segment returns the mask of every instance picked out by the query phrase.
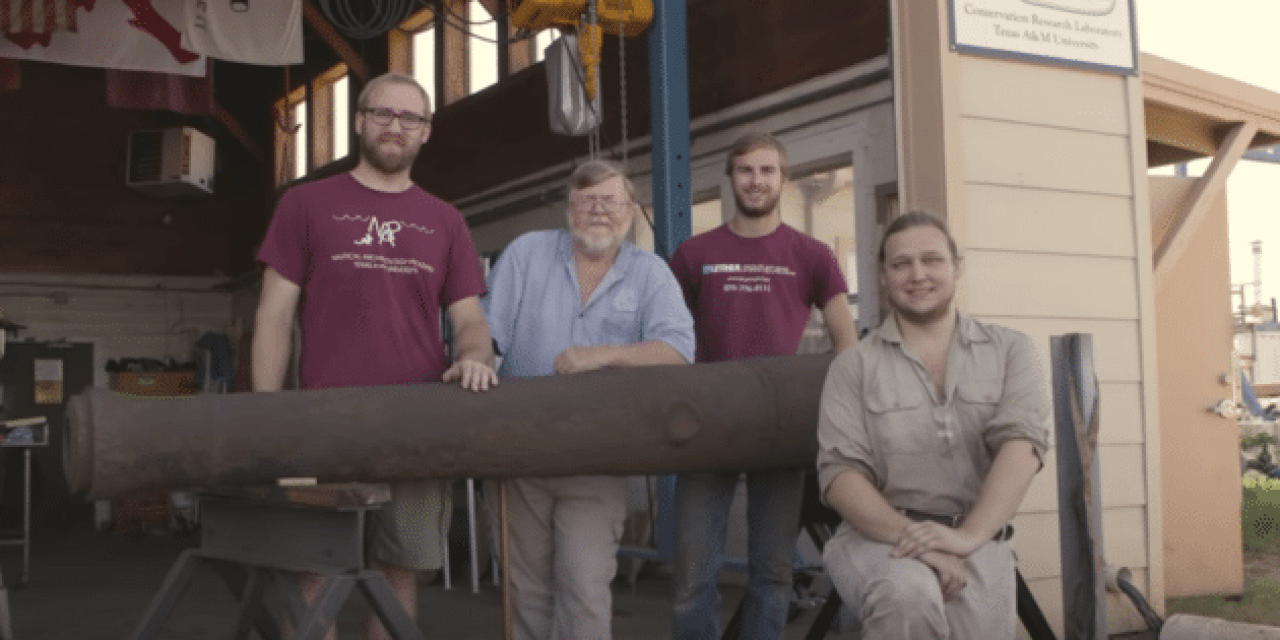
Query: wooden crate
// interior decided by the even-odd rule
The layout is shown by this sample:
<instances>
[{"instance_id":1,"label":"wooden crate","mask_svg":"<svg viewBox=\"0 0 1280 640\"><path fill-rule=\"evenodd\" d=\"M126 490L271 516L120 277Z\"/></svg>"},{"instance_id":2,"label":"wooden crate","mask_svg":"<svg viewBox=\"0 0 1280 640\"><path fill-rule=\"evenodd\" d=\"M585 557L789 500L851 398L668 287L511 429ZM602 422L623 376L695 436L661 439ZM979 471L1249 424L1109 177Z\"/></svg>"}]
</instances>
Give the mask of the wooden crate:
<instances>
[{"instance_id":1,"label":"wooden crate","mask_svg":"<svg viewBox=\"0 0 1280 640\"><path fill-rule=\"evenodd\" d=\"M110 386L112 390L122 393L134 395L157 396L191 395L197 393L198 389L196 384L194 371L176 371L172 372L157 372L139 373L127 372L110 374Z\"/></svg>"},{"instance_id":2,"label":"wooden crate","mask_svg":"<svg viewBox=\"0 0 1280 640\"><path fill-rule=\"evenodd\" d=\"M169 529L172 512L170 503L169 492L164 490L138 490L122 494L112 499L113 533L136 536L141 535L153 529Z\"/></svg>"}]
</instances>

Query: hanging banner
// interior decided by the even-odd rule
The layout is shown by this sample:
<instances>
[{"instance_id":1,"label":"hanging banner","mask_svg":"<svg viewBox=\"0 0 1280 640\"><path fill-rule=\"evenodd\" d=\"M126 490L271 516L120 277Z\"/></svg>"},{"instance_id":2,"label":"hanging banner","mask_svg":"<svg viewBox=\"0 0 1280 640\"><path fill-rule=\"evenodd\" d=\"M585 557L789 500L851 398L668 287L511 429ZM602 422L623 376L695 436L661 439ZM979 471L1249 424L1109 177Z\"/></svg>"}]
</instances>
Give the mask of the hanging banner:
<instances>
[{"instance_id":1,"label":"hanging banner","mask_svg":"<svg viewBox=\"0 0 1280 640\"><path fill-rule=\"evenodd\" d=\"M185 21L181 26L183 47L209 57L236 62L274 66L300 64L304 62L302 0L272 0L268 2L194 2L185 13Z\"/></svg>"},{"instance_id":2,"label":"hanging banner","mask_svg":"<svg viewBox=\"0 0 1280 640\"><path fill-rule=\"evenodd\" d=\"M56 30L41 39L24 39L16 42L10 38L0 38L0 57L93 67L154 72L204 77L206 70L206 58L181 47L181 32L174 26L184 24L185 4L184 0L100 0L92 3L91 8L80 8L76 19L76 31Z\"/></svg>"},{"instance_id":3,"label":"hanging banner","mask_svg":"<svg viewBox=\"0 0 1280 640\"><path fill-rule=\"evenodd\" d=\"M1137 48L1133 0L951 0L951 47L956 51L1006 57L1050 64L1090 68L1131 75L1136 74Z\"/></svg>"},{"instance_id":4,"label":"hanging banner","mask_svg":"<svg viewBox=\"0 0 1280 640\"><path fill-rule=\"evenodd\" d=\"M92 8L94 0L0 0L0 30L6 38L22 46L28 46L33 43L39 42L47 45L52 32L60 30L76 32L78 13L81 8Z\"/></svg>"},{"instance_id":5,"label":"hanging banner","mask_svg":"<svg viewBox=\"0 0 1280 640\"><path fill-rule=\"evenodd\" d=\"M178 113L192 115L205 115L213 113L215 103L213 93L213 70L211 66L206 77L198 77L137 71L125 71L110 69L106 71L106 103L109 108L164 109Z\"/></svg>"}]
</instances>

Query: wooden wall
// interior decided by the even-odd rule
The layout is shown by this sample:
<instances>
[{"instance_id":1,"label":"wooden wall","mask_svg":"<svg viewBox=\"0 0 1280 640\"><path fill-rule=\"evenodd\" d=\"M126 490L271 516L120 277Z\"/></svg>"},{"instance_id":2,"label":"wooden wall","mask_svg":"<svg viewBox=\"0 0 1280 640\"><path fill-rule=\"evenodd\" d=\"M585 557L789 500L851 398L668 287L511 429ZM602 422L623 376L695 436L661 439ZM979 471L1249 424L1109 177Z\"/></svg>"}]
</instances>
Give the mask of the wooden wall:
<instances>
[{"instance_id":1,"label":"wooden wall","mask_svg":"<svg viewBox=\"0 0 1280 640\"><path fill-rule=\"evenodd\" d=\"M270 218L275 196L270 167L262 167L213 118L185 116L163 111L109 109L105 105L105 75L102 70L23 62L22 89L0 93L0 272L30 272L171 275L238 275L254 269L253 255ZM887 0L811 0L801 3L779 1L688 0L690 115L697 117L875 57L887 51L888 21ZM545 73L541 64L521 71L500 84L451 104L437 114L435 129L413 172L418 183L447 199L458 199L584 154L586 139L557 137L549 132ZM218 156L216 194L194 199L157 199L124 187L124 163L129 130L189 124L215 136ZM234 116L270 159L274 142L270 106L284 91L282 69L217 62L214 66L217 101ZM646 136L649 128L647 39L630 39L626 50L629 138ZM620 140L617 40L606 36L603 70L606 120L605 144ZM307 28L305 65L291 68L291 86L303 84L336 62L336 56ZM376 74L387 68L388 45L382 40L351 43Z\"/></svg>"},{"instance_id":2,"label":"wooden wall","mask_svg":"<svg viewBox=\"0 0 1280 640\"><path fill-rule=\"evenodd\" d=\"M105 75L103 70L23 62L23 89L0 94L0 271L120 274L188 275L234 274L250 267L245 248L246 226L251 229L270 211L269 169L255 165L254 160L209 118L184 116L165 111L113 109L105 106ZM129 131L188 124L215 134L218 166L214 196L195 198L151 198L125 186L125 164ZM269 121L264 117L257 131L268 131Z\"/></svg>"},{"instance_id":3,"label":"wooden wall","mask_svg":"<svg viewBox=\"0 0 1280 640\"><path fill-rule=\"evenodd\" d=\"M1076 332L1092 334L1094 362L1102 396L1098 453L1101 463L1105 558L1109 564L1130 568L1140 589L1159 602L1163 589L1159 544L1160 498L1151 491L1160 484L1149 463L1157 442L1147 403L1153 394L1152 358L1147 350L1152 316L1145 274L1151 272L1144 174L1141 88L1134 80L1119 76L957 55L959 98L958 113L962 210L951 219L965 253L966 311L980 318L1027 332L1038 346L1048 380L1050 336ZM1045 611L1056 625L1062 616L1061 576L1056 461L1050 456L1024 501L1016 521L1020 567ZM1115 598L1107 605L1113 632L1142 627L1128 605Z\"/></svg>"},{"instance_id":4,"label":"wooden wall","mask_svg":"<svg viewBox=\"0 0 1280 640\"><path fill-rule=\"evenodd\" d=\"M1237 421L1206 410L1206 406L1232 395L1231 387L1218 379L1232 371L1231 349L1233 330L1226 188L1219 188L1213 203L1197 225L1184 227L1178 233L1191 234L1183 253L1164 258L1171 261L1156 292L1157 343L1164 528L1165 589L1168 597L1239 594L1244 584L1241 529L1240 428ZM1190 195L1200 178L1150 177L1152 229L1160 231L1171 217L1185 210Z\"/></svg>"},{"instance_id":5,"label":"wooden wall","mask_svg":"<svg viewBox=\"0 0 1280 640\"><path fill-rule=\"evenodd\" d=\"M690 116L695 118L873 58L887 52L888 12L886 0L808 0L802 3L768 0L746 3L724 0L688 0ZM430 191L450 200L476 193L586 153L586 139L551 135L547 121L547 92L544 65L538 64L512 76L505 82L451 104L438 112L433 133L414 168L414 179ZM647 35L627 42L628 138L633 139L649 135L649 88ZM606 35L602 69L605 120L603 145L617 144L621 138L619 112L618 45L616 36Z\"/></svg>"}]
</instances>

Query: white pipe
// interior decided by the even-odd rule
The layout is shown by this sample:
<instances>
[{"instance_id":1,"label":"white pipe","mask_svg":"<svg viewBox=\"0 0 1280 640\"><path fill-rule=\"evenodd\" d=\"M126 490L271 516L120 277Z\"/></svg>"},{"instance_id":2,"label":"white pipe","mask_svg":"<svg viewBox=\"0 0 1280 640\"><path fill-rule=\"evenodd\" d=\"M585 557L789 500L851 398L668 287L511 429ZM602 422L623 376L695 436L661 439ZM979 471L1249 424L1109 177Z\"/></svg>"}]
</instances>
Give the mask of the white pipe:
<instances>
[{"instance_id":1,"label":"white pipe","mask_svg":"<svg viewBox=\"0 0 1280 640\"><path fill-rule=\"evenodd\" d=\"M475 487L473 478L466 478L466 486L470 563L470 572L471 584L473 593L479 593L479 578L475 498Z\"/></svg>"},{"instance_id":2,"label":"white pipe","mask_svg":"<svg viewBox=\"0 0 1280 640\"><path fill-rule=\"evenodd\" d=\"M1105 565L1106 585L1108 592L1117 594L1122 593L1118 583L1121 579L1132 582L1132 575L1130 570L1126 567L1107 564Z\"/></svg>"},{"instance_id":3,"label":"white pipe","mask_svg":"<svg viewBox=\"0 0 1280 640\"><path fill-rule=\"evenodd\" d=\"M1280 640L1280 628L1260 625L1249 624L1182 614L1178 614L1169 618L1165 623L1159 636L1160 640Z\"/></svg>"}]
</instances>

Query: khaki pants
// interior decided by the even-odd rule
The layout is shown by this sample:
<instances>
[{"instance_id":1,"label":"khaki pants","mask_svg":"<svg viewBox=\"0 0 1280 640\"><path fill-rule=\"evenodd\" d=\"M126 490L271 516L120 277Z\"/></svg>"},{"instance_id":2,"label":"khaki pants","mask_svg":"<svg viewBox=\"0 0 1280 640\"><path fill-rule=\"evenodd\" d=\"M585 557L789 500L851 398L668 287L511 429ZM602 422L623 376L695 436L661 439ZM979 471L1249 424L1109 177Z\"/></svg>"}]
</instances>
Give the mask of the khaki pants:
<instances>
[{"instance_id":1,"label":"khaki pants","mask_svg":"<svg viewBox=\"0 0 1280 640\"><path fill-rule=\"evenodd\" d=\"M988 542L967 559L968 581L958 597L944 603L937 576L929 566L916 560L889 558L891 546L863 538L846 523L842 523L836 534L825 546L823 557L825 565L840 595L863 625L862 637L880 640L1013 640L1016 632L1016 559L1010 542Z\"/></svg>"},{"instance_id":2,"label":"khaki pants","mask_svg":"<svg viewBox=\"0 0 1280 640\"><path fill-rule=\"evenodd\" d=\"M621 477L583 477L519 479L508 481L508 506L515 637L520 640L608 640L611 636L612 597L611 584L617 570L617 555L625 519L626 479ZM497 525L497 482L486 484L486 503L493 512L493 522Z\"/></svg>"}]
</instances>

